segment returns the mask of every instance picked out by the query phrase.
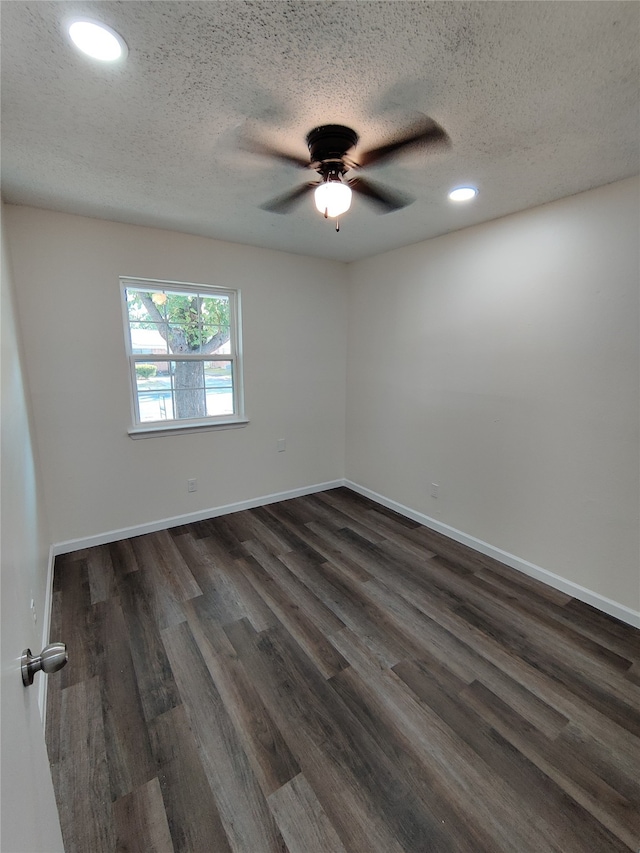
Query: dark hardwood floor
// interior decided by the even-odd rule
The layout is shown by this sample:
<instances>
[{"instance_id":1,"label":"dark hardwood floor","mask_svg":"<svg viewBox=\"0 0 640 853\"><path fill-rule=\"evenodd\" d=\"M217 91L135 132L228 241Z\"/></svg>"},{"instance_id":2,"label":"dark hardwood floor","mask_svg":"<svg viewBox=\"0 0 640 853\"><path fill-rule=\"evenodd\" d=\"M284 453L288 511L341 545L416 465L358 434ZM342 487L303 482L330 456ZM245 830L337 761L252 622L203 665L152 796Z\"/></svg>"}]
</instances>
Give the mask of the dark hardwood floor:
<instances>
[{"instance_id":1,"label":"dark hardwood floor","mask_svg":"<svg viewBox=\"0 0 640 853\"><path fill-rule=\"evenodd\" d=\"M609 853L640 850L640 632L342 488L57 557L51 638L68 642L70 664L49 679L47 741L67 853L198 851L202 853L548 853Z\"/></svg>"}]
</instances>

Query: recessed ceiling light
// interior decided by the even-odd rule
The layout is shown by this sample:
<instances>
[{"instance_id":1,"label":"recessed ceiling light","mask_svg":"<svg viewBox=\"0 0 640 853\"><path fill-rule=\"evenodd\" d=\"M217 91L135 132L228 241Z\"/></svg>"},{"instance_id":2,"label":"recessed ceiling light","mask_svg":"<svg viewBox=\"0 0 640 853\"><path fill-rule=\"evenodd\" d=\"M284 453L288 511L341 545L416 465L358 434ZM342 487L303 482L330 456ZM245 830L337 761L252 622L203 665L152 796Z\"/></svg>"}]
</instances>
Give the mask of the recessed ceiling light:
<instances>
[{"instance_id":1,"label":"recessed ceiling light","mask_svg":"<svg viewBox=\"0 0 640 853\"><path fill-rule=\"evenodd\" d=\"M474 198L478 193L478 189L471 186L464 186L455 188L449 192L448 196L451 201L468 201Z\"/></svg>"},{"instance_id":2,"label":"recessed ceiling light","mask_svg":"<svg viewBox=\"0 0 640 853\"><path fill-rule=\"evenodd\" d=\"M83 52L95 59L108 62L115 61L127 55L127 47L122 37L111 28L99 22L85 19L72 21L68 29L69 35L75 45Z\"/></svg>"}]
</instances>

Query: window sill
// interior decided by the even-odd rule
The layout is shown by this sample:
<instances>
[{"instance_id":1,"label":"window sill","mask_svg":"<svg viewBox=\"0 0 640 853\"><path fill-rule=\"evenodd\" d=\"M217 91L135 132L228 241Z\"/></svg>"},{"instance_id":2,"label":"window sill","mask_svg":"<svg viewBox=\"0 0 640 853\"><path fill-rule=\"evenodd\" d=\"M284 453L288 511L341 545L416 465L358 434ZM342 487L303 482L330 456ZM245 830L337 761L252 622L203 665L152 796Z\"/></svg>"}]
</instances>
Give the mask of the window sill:
<instances>
[{"instance_id":1,"label":"window sill","mask_svg":"<svg viewBox=\"0 0 640 853\"><path fill-rule=\"evenodd\" d=\"M129 428L128 433L132 439L141 439L180 434L195 433L204 431L217 430L232 429L245 427L250 421L246 418L236 418L231 420L213 422L205 421L171 425L164 424L160 425L142 425Z\"/></svg>"}]
</instances>

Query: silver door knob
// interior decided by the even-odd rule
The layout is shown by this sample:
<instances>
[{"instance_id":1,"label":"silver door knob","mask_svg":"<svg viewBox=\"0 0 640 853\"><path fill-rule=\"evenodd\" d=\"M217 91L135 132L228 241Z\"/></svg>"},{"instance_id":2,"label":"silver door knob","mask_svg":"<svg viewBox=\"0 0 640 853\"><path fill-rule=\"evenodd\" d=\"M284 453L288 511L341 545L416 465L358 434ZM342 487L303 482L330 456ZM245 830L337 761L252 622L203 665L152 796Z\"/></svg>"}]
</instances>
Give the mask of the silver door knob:
<instances>
[{"instance_id":1,"label":"silver door knob","mask_svg":"<svg viewBox=\"0 0 640 853\"><path fill-rule=\"evenodd\" d=\"M23 684L26 686L33 684L35 674L39 671L49 674L57 671L64 667L68 661L68 656L66 644L58 642L47 645L41 652L39 656L33 656L30 649L24 650L21 659L21 668Z\"/></svg>"}]
</instances>

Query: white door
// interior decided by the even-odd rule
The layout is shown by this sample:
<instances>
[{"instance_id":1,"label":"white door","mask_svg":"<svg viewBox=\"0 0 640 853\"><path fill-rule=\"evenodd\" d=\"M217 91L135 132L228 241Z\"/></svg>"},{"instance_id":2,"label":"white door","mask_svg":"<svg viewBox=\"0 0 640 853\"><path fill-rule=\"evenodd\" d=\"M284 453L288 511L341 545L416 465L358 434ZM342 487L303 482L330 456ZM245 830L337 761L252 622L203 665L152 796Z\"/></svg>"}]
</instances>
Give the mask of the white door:
<instances>
[{"instance_id":1,"label":"white door","mask_svg":"<svg viewBox=\"0 0 640 853\"><path fill-rule=\"evenodd\" d=\"M41 649L47 565L48 538L38 495L36 471L24 379L21 368L19 337L14 304L9 261L4 231L0 222L2 234L0 283L1 287L1 450L0 467L2 478L1 503L0 594L1 604L0 647L0 726L1 730L0 849L3 853L62 853L63 845L38 705L38 682L45 675L38 673L32 686L24 688L19 665L22 652L27 646L37 655ZM32 597L37 619L34 623L31 607Z\"/></svg>"},{"instance_id":2,"label":"white door","mask_svg":"<svg viewBox=\"0 0 640 853\"><path fill-rule=\"evenodd\" d=\"M11 578L11 566L2 564L1 643L1 797L0 850L4 853L60 853L64 850L38 705L38 680L48 676L38 673L32 686L25 688L22 683L19 658L34 630L30 612L29 590L24 590L19 578ZM39 649L31 649L36 655Z\"/></svg>"}]
</instances>

